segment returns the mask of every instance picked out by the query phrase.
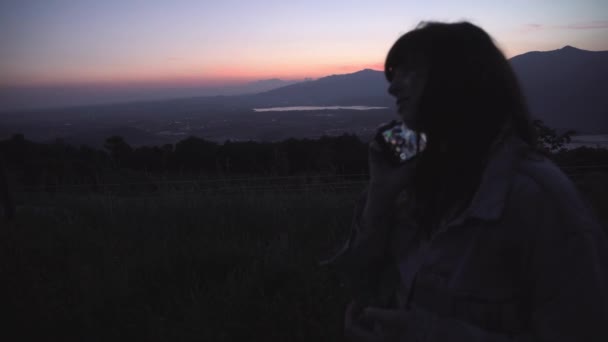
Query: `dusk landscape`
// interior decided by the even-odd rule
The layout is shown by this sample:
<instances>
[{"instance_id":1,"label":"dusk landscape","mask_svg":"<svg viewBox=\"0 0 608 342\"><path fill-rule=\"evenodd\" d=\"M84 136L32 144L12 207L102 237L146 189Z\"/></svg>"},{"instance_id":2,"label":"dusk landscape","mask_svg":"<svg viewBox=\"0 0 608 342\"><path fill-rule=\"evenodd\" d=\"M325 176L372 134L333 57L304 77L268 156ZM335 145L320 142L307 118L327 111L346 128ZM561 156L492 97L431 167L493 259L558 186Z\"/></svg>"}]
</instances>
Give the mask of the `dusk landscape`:
<instances>
[{"instance_id":1,"label":"dusk landscape","mask_svg":"<svg viewBox=\"0 0 608 342\"><path fill-rule=\"evenodd\" d=\"M608 233L608 2L601 1L354 1L103 1L24 1L0 2L0 250L5 265L0 268L9 319L3 340L99 341L128 340L171 341L343 341L344 311L350 299L339 270L325 263L349 239L355 204L370 180L368 147L382 124L398 118L399 109L383 67L393 42L423 21L470 22L486 30L507 59L521 87L537 136L536 147L573 182Z\"/></svg>"}]
</instances>

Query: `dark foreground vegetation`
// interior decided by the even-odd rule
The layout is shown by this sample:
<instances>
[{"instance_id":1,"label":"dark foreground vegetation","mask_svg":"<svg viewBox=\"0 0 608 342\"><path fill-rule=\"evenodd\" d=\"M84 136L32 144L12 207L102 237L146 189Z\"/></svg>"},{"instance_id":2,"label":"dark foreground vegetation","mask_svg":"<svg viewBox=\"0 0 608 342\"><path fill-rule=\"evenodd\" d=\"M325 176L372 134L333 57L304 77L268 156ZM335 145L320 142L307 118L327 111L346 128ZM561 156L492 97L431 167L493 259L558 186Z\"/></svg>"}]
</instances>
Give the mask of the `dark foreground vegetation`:
<instances>
[{"instance_id":1,"label":"dark foreground vegetation","mask_svg":"<svg viewBox=\"0 0 608 342\"><path fill-rule=\"evenodd\" d=\"M343 243L349 228L354 200L362 188L365 177L352 182L353 174L366 173L366 145L353 136L268 143L243 142L218 145L193 137L172 146L132 148L118 136L108 139L105 151L57 143L35 144L17 135L0 143L0 147L17 211L12 222L2 221L0 232L0 275L4 307L10 317L3 325L1 340L88 341L138 340L147 341L340 341L343 310L348 300L334 270L318 263ZM558 152L561 146L548 144L548 154L573 178L604 224L608 227L608 150L584 148Z\"/></svg>"},{"instance_id":2,"label":"dark foreground vegetation","mask_svg":"<svg viewBox=\"0 0 608 342\"><path fill-rule=\"evenodd\" d=\"M152 198L123 198L105 195L79 195L27 198L28 206L20 209L16 223L2 232L3 286L7 286L4 306L9 308L12 328L25 340L31 335L48 340L68 339L94 341L131 340L229 341L250 340L283 341L334 341L340 334L342 309L346 299L333 272L318 265L318 261L346 234L352 208L352 196L348 194L331 194L318 192L307 194L284 194L278 193L229 195L208 197L199 195L160 196Z\"/></svg>"}]
</instances>

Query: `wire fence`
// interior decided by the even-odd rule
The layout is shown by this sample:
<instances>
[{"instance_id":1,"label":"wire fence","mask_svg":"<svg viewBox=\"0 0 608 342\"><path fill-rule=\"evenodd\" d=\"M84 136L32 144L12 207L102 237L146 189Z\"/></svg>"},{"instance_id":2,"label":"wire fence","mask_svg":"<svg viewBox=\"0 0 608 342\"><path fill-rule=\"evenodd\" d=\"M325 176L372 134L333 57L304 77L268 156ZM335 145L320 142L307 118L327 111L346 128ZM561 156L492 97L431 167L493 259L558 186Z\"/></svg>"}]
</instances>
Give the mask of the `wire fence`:
<instances>
[{"instance_id":1,"label":"wire fence","mask_svg":"<svg viewBox=\"0 0 608 342\"><path fill-rule=\"evenodd\" d=\"M303 175L276 177L269 176L263 177L254 176L250 177L234 177L179 180L153 179L142 181L133 181L100 183L25 185L14 188L15 192L26 193L94 193L113 194L127 196L133 195L200 194L212 195L217 194L235 194L273 192L291 193L314 192L338 192L361 191L367 183L369 178L368 174L361 173L359 174L324 175ZM560 166L563 172L573 180L577 181L592 173L608 174L608 164L604 165L574 165Z\"/></svg>"},{"instance_id":2,"label":"wire fence","mask_svg":"<svg viewBox=\"0 0 608 342\"><path fill-rule=\"evenodd\" d=\"M15 192L28 193L99 193L124 195L141 194L187 194L191 193L218 194L238 194L256 192L302 192L319 191L330 192L347 191L361 189L367 184L368 174L344 174L342 175L320 175L273 177L242 177L207 179L175 180L156 180L152 179L144 181L129 182L61 184L28 185L15 188Z\"/></svg>"}]
</instances>

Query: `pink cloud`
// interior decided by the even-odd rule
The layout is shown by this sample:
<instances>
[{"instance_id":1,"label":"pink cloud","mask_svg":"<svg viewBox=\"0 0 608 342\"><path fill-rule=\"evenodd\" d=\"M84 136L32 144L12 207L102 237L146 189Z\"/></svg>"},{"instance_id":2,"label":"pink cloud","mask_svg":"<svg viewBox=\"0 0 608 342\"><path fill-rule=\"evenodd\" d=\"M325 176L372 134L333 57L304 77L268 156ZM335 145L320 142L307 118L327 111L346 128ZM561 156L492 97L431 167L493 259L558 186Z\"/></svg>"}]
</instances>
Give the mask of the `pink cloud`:
<instances>
[{"instance_id":1,"label":"pink cloud","mask_svg":"<svg viewBox=\"0 0 608 342\"><path fill-rule=\"evenodd\" d=\"M608 20L602 20L600 21L593 21L564 25L557 26L557 28L564 29L582 30L595 29L604 29L608 28Z\"/></svg>"},{"instance_id":2,"label":"pink cloud","mask_svg":"<svg viewBox=\"0 0 608 342\"><path fill-rule=\"evenodd\" d=\"M536 31L550 29L556 29L579 30L604 29L608 29L608 20L599 20L601 21L596 21L582 22L563 25L554 25L550 26L542 24L532 23L524 25L520 30L524 33L534 32Z\"/></svg>"},{"instance_id":3,"label":"pink cloud","mask_svg":"<svg viewBox=\"0 0 608 342\"><path fill-rule=\"evenodd\" d=\"M530 23L523 26L520 30L523 33L528 33L537 31L545 28L544 25L534 23Z\"/></svg>"}]
</instances>

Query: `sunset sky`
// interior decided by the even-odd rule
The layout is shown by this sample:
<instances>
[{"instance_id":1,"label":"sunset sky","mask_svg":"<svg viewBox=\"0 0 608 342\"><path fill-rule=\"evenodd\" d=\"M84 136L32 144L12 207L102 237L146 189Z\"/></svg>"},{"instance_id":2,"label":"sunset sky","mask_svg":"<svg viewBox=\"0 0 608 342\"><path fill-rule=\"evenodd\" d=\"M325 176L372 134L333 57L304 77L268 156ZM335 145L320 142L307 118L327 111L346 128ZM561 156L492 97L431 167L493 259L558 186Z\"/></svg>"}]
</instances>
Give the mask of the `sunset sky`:
<instances>
[{"instance_id":1,"label":"sunset sky","mask_svg":"<svg viewBox=\"0 0 608 342\"><path fill-rule=\"evenodd\" d=\"M569 45L588 50L608 50L608 0L573 0L451 1L427 0L423 1L238 0L205 1L167 0L1 0L0 5L0 92L33 89L66 89L70 87L149 87L153 85L168 87L217 86L269 78L298 79L353 72L364 68L381 69L386 52L394 41L422 20L458 21L468 20L482 27L490 33L508 57L534 50L553 50Z\"/></svg>"}]
</instances>

